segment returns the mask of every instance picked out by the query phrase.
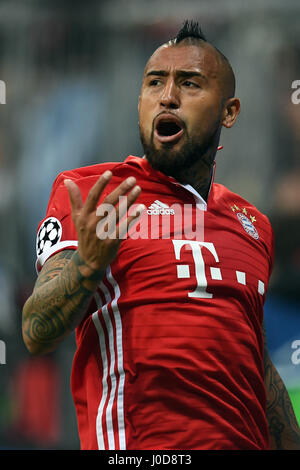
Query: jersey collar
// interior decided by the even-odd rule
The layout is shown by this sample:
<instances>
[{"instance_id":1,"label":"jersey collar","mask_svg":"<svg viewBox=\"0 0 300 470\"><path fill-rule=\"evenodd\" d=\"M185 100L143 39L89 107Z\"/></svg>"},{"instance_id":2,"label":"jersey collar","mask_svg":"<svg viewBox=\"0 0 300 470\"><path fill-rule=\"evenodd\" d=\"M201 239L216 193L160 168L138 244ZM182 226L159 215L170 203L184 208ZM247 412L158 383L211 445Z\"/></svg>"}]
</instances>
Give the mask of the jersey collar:
<instances>
[{"instance_id":1,"label":"jersey collar","mask_svg":"<svg viewBox=\"0 0 300 470\"><path fill-rule=\"evenodd\" d=\"M179 182L174 178L154 169L148 161L145 156L141 157L137 157L131 155L126 158L125 163L135 164L145 171L149 176L155 176L155 180L159 175L159 178L172 183L183 188L193 194L198 208L206 211L208 202L207 203L204 199L192 185L187 184L185 185ZM215 177L216 162L214 162L213 172L210 184L208 195L208 201L209 200Z\"/></svg>"}]
</instances>

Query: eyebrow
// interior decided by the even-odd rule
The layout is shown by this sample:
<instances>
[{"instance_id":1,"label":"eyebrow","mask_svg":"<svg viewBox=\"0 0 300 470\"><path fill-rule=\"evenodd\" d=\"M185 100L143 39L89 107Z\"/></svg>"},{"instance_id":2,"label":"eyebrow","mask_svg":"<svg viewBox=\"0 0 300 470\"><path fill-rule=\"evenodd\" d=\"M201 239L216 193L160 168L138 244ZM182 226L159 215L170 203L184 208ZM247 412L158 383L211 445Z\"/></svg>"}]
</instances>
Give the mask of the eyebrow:
<instances>
[{"instance_id":1,"label":"eyebrow","mask_svg":"<svg viewBox=\"0 0 300 470\"><path fill-rule=\"evenodd\" d=\"M203 79L206 80L207 80L206 76L201 73L197 71L195 71L179 70L175 72L175 76L176 75L180 77L190 78L194 76L198 76ZM168 76L169 74L170 73L164 70L150 70L150 71L146 73L146 77L151 76Z\"/></svg>"}]
</instances>

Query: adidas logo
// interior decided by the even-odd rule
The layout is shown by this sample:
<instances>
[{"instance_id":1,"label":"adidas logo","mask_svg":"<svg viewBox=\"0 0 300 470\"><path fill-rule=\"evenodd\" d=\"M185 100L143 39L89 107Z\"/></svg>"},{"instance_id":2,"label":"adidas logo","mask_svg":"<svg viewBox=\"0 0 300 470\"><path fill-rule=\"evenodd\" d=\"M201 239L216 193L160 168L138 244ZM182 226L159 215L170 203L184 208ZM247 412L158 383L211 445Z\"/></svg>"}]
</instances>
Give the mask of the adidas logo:
<instances>
[{"instance_id":1,"label":"adidas logo","mask_svg":"<svg viewBox=\"0 0 300 470\"><path fill-rule=\"evenodd\" d=\"M147 212L147 214L152 215L174 215L175 213L174 209L172 209L166 204L158 200L156 200L148 207Z\"/></svg>"}]
</instances>

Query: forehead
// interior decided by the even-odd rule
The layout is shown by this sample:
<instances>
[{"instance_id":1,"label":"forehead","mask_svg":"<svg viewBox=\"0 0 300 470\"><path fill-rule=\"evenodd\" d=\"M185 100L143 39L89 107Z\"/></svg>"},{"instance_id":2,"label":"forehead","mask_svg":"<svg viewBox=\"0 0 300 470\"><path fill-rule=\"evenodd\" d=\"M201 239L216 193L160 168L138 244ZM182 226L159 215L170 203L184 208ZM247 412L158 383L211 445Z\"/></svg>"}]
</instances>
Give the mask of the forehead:
<instances>
[{"instance_id":1,"label":"forehead","mask_svg":"<svg viewBox=\"0 0 300 470\"><path fill-rule=\"evenodd\" d=\"M162 70L170 72L178 70L195 70L197 69L204 73L209 77L217 77L220 70L220 64L217 55L214 50L209 44L199 45L183 45L174 46L166 44L157 49L150 58L145 68L145 74L151 70Z\"/></svg>"}]
</instances>

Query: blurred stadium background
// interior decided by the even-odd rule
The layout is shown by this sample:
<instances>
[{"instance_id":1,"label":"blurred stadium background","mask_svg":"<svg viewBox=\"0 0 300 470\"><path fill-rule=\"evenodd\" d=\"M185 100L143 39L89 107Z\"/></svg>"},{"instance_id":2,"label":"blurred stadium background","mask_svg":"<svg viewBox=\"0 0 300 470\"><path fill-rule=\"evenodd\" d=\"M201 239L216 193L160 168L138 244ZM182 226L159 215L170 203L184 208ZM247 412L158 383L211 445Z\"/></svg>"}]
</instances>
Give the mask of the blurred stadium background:
<instances>
[{"instance_id":1,"label":"blurred stadium background","mask_svg":"<svg viewBox=\"0 0 300 470\"><path fill-rule=\"evenodd\" d=\"M228 56L236 73L237 93L242 103L242 112L236 125L230 132L224 129L221 144L225 147L217 156L217 180L250 200L272 220L276 238L276 260L265 312L267 332L271 356L287 386L300 422L300 365L292 361L292 342L300 339L300 156L300 105L292 102L292 82L300 78L300 4L298 0L254 0L247 2L240 0L187 0L183 1L163 0L111 0L107 1L1 0L0 5L0 79L6 82L6 105L0 105L0 213L1 221L0 244L0 339L6 343L6 364L0 365L0 449L78 449L77 425L70 390L70 372L75 345L73 335L53 354L37 358L30 357L23 343L21 333L21 310L35 280L35 233L38 222L44 216L53 180L59 171L97 162L122 160L129 154L142 155L138 132L137 102L144 65L154 49L174 35L185 18L199 20L208 38Z\"/></svg>"}]
</instances>

